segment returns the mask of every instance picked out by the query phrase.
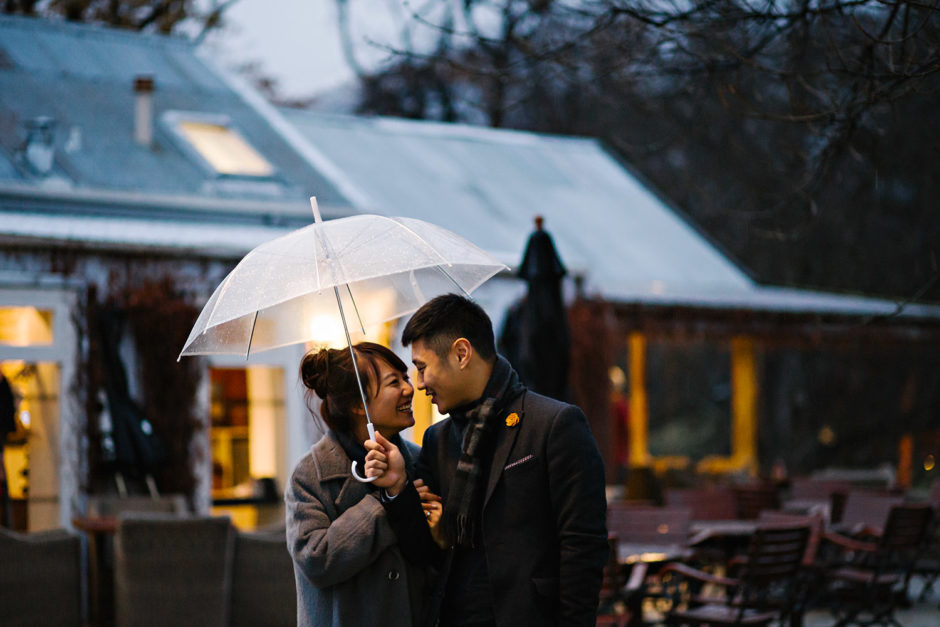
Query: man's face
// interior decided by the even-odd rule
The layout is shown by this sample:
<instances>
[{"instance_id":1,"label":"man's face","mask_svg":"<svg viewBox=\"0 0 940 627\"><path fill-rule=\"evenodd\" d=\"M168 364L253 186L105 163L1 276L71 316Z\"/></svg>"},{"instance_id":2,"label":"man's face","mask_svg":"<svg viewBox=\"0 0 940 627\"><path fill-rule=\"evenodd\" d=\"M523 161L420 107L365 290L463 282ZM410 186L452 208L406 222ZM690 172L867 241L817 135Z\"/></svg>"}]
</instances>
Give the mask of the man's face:
<instances>
[{"instance_id":1,"label":"man's face","mask_svg":"<svg viewBox=\"0 0 940 627\"><path fill-rule=\"evenodd\" d=\"M464 399L466 393L463 387L463 372L457 365L456 351L452 348L443 359L436 353L424 339L419 339L412 343L411 353L413 363L417 369L416 386L427 393L441 414L448 414L452 409L474 399Z\"/></svg>"}]
</instances>

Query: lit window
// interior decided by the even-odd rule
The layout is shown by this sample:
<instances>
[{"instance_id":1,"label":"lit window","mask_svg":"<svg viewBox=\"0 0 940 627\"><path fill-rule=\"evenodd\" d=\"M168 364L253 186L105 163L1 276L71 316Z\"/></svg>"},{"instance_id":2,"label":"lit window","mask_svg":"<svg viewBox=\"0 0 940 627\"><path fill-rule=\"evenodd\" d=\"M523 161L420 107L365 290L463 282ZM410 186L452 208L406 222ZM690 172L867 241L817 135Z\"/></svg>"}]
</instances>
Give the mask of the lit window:
<instances>
[{"instance_id":1,"label":"lit window","mask_svg":"<svg viewBox=\"0 0 940 627\"><path fill-rule=\"evenodd\" d=\"M0 344L19 346L48 345L53 343L53 312L48 310L41 310L28 306L26 307L0 307Z\"/></svg>"},{"instance_id":2,"label":"lit window","mask_svg":"<svg viewBox=\"0 0 940 627\"><path fill-rule=\"evenodd\" d=\"M179 132L218 174L263 177L271 176L273 168L238 132L226 125L201 121L183 120L176 125Z\"/></svg>"}]
</instances>

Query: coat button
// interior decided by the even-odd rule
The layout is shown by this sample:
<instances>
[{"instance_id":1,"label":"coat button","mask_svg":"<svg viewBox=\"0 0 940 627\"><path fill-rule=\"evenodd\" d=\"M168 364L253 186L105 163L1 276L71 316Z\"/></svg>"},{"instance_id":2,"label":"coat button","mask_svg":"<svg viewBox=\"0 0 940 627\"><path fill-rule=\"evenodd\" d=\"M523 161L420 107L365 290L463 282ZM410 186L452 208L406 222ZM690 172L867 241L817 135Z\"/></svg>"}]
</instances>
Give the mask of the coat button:
<instances>
[{"instance_id":1,"label":"coat button","mask_svg":"<svg viewBox=\"0 0 940 627\"><path fill-rule=\"evenodd\" d=\"M399 579L400 575L398 571L393 569L388 572L387 576L390 581L395 581Z\"/></svg>"}]
</instances>

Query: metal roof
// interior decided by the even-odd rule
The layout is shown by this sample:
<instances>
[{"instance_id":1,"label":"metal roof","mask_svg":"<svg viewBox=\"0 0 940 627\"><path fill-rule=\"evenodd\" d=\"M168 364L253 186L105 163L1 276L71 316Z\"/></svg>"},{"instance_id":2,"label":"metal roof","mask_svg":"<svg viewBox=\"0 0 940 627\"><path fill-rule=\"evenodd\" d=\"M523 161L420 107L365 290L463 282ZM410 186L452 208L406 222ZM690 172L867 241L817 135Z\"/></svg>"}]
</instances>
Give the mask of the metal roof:
<instances>
[{"instance_id":1,"label":"metal roof","mask_svg":"<svg viewBox=\"0 0 940 627\"><path fill-rule=\"evenodd\" d=\"M625 303L789 312L823 312L839 315L891 315L940 319L940 307L908 305L899 312L896 304L888 300L759 285L594 140L424 121L344 116L281 108L281 112L305 137L320 164L328 164L331 181L363 211L423 219L439 224L485 248L509 265L518 264L536 215L542 215L564 263L586 278L586 293Z\"/></svg>"},{"instance_id":2,"label":"metal roof","mask_svg":"<svg viewBox=\"0 0 940 627\"><path fill-rule=\"evenodd\" d=\"M510 254L517 263L537 215L542 215L563 260L571 267L584 270L590 283L600 287L621 283L652 289L655 284L673 287L708 286L725 289L746 289L752 281L605 151L599 141L478 127L383 118L349 117L280 109L315 148L341 172L345 180L334 184L355 190L356 199L367 211L388 215L402 215L436 222L490 251Z\"/></svg>"},{"instance_id":3,"label":"metal roof","mask_svg":"<svg viewBox=\"0 0 940 627\"><path fill-rule=\"evenodd\" d=\"M322 206L349 207L349 203L276 129L269 115L247 100L230 78L202 58L188 40L56 21L0 15L0 184L15 183L58 189L121 191L131 193L256 201L258 214L269 213L265 203L294 202L302 208L310 195L318 195ZM204 170L162 121L164 113L176 111L221 117L276 169L268 179L217 176ZM53 119L55 155L52 171L44 177L30 170L22 156L29 122L43 116ZM141 146L134 140L135 77L152 76L155 86L152 96L154 136L152 146Z\"/></svg>"}]
</instances>

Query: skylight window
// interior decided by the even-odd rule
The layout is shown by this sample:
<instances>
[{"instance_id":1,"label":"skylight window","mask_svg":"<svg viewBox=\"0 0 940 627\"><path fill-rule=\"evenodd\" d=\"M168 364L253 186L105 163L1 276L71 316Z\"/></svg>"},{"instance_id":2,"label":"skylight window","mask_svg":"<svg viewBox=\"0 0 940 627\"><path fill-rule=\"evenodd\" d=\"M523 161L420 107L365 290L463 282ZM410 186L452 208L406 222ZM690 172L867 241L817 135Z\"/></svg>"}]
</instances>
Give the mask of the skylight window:
<instances>
[{"instance_id":1,"label":"skylight window","mask_svg":"<svg viewBox=\"0 0 940 627\"><path fill-rule=\"evenodd\" d=\"M165 122L187 149L196 154L207 167L217 175L266 178L274 175L274 168L229 122L227 116L214 116L176 111L165 114Z\"/></svg>"},{"instance_id":2,"label":"skylight window","mask_svg":"<svg viewBox=\"0 0 940 627\"><path fill-rule=\"evenodd\" d=\"M180 132L206 161L220 174L266 177L272 175L273 167L235 131L227 126L194 121L182 121L179 125Z\"/></svg>"}]
</instances>

